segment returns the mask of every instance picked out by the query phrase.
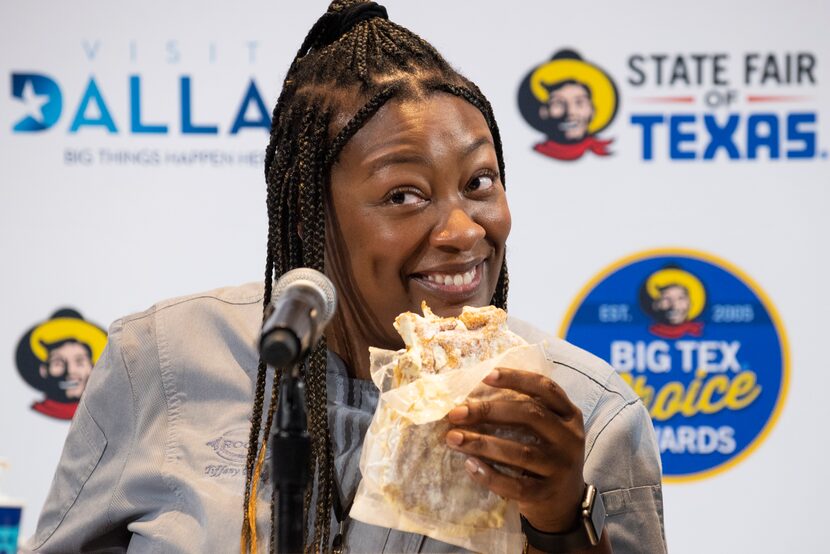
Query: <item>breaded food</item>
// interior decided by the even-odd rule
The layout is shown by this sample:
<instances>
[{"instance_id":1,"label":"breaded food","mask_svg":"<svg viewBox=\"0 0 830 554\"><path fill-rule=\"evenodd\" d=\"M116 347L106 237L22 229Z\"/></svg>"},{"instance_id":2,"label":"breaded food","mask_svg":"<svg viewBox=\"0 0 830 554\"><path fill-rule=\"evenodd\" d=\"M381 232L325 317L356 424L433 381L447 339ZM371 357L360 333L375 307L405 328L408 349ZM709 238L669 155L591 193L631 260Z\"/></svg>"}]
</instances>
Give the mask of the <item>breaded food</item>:
<instances>
[{"instance_id":1,"label":"breaded food","mask_svg":"<svg viewBox=\"0 0 830 554\"><path fill-rule=\"evenodd\" d=\"M423 301L422 305L423 317L408 311L399 315L393 324L404 341L405 351L400 355L395 372L395 387L411 382L425 374L438 373L470 366L498 355L511 347L526 344L523 339L507 329L507 312L494 306L476 308L466 306L458 317L441 317L434 314Z\"/></svg>"},{"instance_id":2,"label":"breaded food","mask_svg":"<svg viewBox=\"0 0 830 554\"><path fill-rule=\"evenodd\" d=\"M419 425L408 422L401 415L388 413L378 423L383 427L396 429L385 436L391 464L386 465L382 491L387 500L404 511L440 520L457 529L459 533L469 533L474 529L502 527L507 501L471 480L463 467L467 456L445 446L445 435L451 426L446 418ZM407 385L426 375L443 373L466 368L495 357L512 347L527 344L524 340L507 329L507 313L493 306L478 308L465 307L459 317L438 317L423 303L423 316L407 312L397 317L395 325L407 348L395 354L393 388ZM514 430L495 430L488 426L477 430L517 440ZM479 397L491 396L496 390L482 384L472 395Z\"/></svg>"}]
</instances>

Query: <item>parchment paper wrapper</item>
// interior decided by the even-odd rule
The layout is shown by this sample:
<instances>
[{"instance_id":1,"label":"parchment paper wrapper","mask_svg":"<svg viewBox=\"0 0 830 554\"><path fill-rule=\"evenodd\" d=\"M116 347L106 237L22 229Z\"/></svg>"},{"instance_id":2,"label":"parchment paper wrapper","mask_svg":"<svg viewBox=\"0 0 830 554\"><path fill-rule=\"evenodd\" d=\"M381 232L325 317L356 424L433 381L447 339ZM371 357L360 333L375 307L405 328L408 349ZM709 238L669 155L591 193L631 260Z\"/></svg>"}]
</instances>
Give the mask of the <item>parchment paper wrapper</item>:
<instances>
[{"instance_id":1,"label":"parchment paper wrapper","mask_svg":"<svg viewBox=\"0 0 830 554\"><path fill-rule=\"evenodd\" d=\"M496 367L523 369L551 377L553 369L539 344L514 347L493 358L465 368L423 376L407 385L391 388L394 364L399 352L375 349L371 351L372 377L381 392L378 406L364 440L360 463L362 479L349 515L355 519L370 524L421 534L474 551L492 553L516 553L522 551L524 541L520 526L519 514L515 502L505 500L474 481L464 469L466 455L446 447L445 436L451 426L445 416L454 407L464 402L471 394L477 398L490 396L495 390L480 382ZM527 436L519 436L516 429L496 430L489 426L484 432L516 440L532 442Z\"/></svg>"}]
</instances>

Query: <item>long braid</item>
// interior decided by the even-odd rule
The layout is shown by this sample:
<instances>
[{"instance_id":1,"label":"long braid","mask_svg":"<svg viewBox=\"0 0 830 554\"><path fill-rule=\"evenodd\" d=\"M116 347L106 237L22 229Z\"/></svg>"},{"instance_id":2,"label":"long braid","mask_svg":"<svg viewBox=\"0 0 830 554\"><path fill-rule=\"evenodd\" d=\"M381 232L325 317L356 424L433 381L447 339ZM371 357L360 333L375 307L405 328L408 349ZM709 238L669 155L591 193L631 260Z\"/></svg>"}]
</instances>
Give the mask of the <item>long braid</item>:
<instances>
[{"instance_id":1,"label":"long braid","mask_svg":"<svg viewBox=\"0 0 830 554\"><path fill-rule=\"evenodd\" d=\"M339 12L357 7L363 0L335 0L307 34L288 70L272 118L271 139L266 149L265 168L269 224L266 260L264 310L271 302L273 280L295 267L308 266L324 272L329 262L339 270L348 245L336 244L335 234L336 217L326 204L329 198L328 179L331 167L348 141L393 97L418 99L438 90L452 94L472 104L482 113L493 135L500 172L504 183L504 166L500 135L489 103L476 86L454 71L431 45L407 29L380 17L363 19L337 36L330 36ZM324 338L307 358L305 376L307 386L309 430L312 443L311 462L316 474L317 494L314 512L313 536L304 537L306 552L326 551L329 547L330 515L336 489L327 412L326 377L327 346ZM246 469L245 506L242 539L244 552L257 530L249 526L251 497L265 449L261 442L267 442L279 393L279 376L274 376L268 413L263 417L266 367L262 361L258 365ZM508 277L505 261L491 302L500 307L506 307ZM365 310L360 300L343 297L342 309ZM310 488L305 499L306 513L312 517ZM347 266L345 275L332 275L351 280ZM374 318L368 317L365 325L373 325ZM271 548L276 544L272 527ZM357 358L347 353L347 363ZM335 124L348 116L344 125ZM326 261L326 253L334 256Z\"/></svg>"},{"instance_id":2,"label":"long braid","mask_svg":"<svg viewBox=\"0 0 830 554\"><path fill-rule=\"evenodd\" d=\"M248 517L248 508L250 500L251 484L256 458L256 448L249 447L258 444L261 422L266 376L266 363L261 359L258 364L254 398L254 404L251 419L252 424L249 435L249 446L246 461L246 483L244 495L243 541L247 541L249 530L247 525ZM265 306L269 304L272 291L274 262L274 252L276 251L277 239L275 210L276 208L275 191L269 187L266 203L269 221L268 231L264 290Z\"/></svg>"},{"instance_id":3,"label":"long braid","mask_svg":"<svg viewBox=\"0 0 830 554\"><path fill-rule=\"evenodd\" d=\"M330 520L328 516L331 509L332 460L327 411L326 370L327 345L323 339L310 355L305 376L309 410L309 430L312 440L312 464L318 476L317 495L318 499L315 512L314 538L309 549L318 550L328 546ZM304 265L324 272L325 246L324 218L323 192L323 165L324 151L312 147L325 141L329 124L329 115L318 107L314 107L317 118L307 137L309 142L299 161L303 183L300 188L299 211L303 232L302 240ZM310 503L311 492L310 488L306 497Z\"/></svg>"},{"instance_id":4,"label":"long braid","mask_svg":"<svg viewBox=\"0 0 830 554\"><path fill-rule=\"evenodd\" d=\"M266 380L266 363L261 359L258 364L250 431L249 436L249 446L246 459L246 481L244 499L242 541L243 549L250 538L249 509L252 481L257 455L262 422L262 413ZM266 205L268 217L268 231L264 288L263 321L266 316L266 312L271 299L275 264L282 265L282 260L274 257L279 251L281 232L278 222L281 219L277 212L283 207L278 201L279 191L274 187L268 187L267 192ZM272 122L272 140L267 147L265 169L268 182L278 182L289 157L282 157L276 167L271 166L277 142L273 137L277 136L277 125L279 121L279 111L282 106L278 102ZM285 97L286 93L284 89L280 97Z\"/></svg>"},{"instance_id":5,"label":"long braid","mask_svg":"<svg viewBox=\"0 0 830 554\"><path fill-rule=\"evenodd\" d=\"M495 291L491 301L492 304L504 310L508 310L507 302L509 283L509 276L507 266L506 254L505 255Z\"/></svg>"},{"instance_id":6,"label":"long braid","mask_svg":"<svg viewBox=\"0 0 830 554\"><path fill-rule=\"evenodd\" d=\"M258 445L264 396L266 376L266 363L261 359L258 364L254 396L254 404L251 419L251 428L249 434L249 446L246 461L246 481L244 493L243 529L242 536L243 546L249 539L250 530L247 524L249 515L248 510L250 499L252 480L257 452L257 448L250 445ZM265 287L264 291L265 307L269 304L272 291L274 262L274 254L276 250L277 240L275 208L276 208L275 193L274 189L269 187L266 202L269 223L268 230L265 277Z\"/></svg>"}]
</instances>

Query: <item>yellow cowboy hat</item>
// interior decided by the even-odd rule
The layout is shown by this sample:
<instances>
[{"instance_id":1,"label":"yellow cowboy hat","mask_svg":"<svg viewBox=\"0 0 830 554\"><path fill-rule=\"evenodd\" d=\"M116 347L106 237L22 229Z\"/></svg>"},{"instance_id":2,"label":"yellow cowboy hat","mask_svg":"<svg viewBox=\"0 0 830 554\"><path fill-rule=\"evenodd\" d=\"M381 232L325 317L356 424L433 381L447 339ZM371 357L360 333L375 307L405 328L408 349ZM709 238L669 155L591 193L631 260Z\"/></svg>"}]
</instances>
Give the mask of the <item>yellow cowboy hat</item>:
<instances>
[{"instance_id":1,"label":"yellow cowboy hat","mask_svg":"<svg viewBox=\"0 0 830 554\"><path fill-rule=\"evenodd\" d=\"M694 320L702 311L706 302L706 294L704 286L697 277L686 271L676 268L666 268L653 273L646 281L646 289L648 296L654 300L659 298L661 294L661 290L670 286L679 286L684 288L688 293L690 304L688 316L688 320Z\"/></svg>"},{"instance_id":2,"label":"yellow cowboy hat","mask_svg":"<svg viewBox=\"0 0 830 554\"><path fill-rule=\"evenodd\" d=\"M90 348L92 355L92 364L96 363L107 344L107 335L102 329L82 319L71 317L56 317L45 322L38 326L32 331L29 342L32 353L42 362L46 362L48 358L48 352L44 344L50 344L68 340L73 340L86 345Z\"/></svg>"},{"instance_id":3,"label":"yellow cowboy hat","mask_svg":"<svg viewBox=\"0 0 830 554\"><path fill-rule=\"evenodd\" d=\"M572 52L568 51L556 54L552 60L536 68L530 76L530 87L533 95L540 103L547 104L550 98L549 87L564 81L573 80L585 86L590 90L594 108L594 115L587 128L588 134L594 134L605 128L609 124L616 114L618 97L616 88L613 82L607 74L597 67L584 61Z\"/></svg>"}]
</instances>

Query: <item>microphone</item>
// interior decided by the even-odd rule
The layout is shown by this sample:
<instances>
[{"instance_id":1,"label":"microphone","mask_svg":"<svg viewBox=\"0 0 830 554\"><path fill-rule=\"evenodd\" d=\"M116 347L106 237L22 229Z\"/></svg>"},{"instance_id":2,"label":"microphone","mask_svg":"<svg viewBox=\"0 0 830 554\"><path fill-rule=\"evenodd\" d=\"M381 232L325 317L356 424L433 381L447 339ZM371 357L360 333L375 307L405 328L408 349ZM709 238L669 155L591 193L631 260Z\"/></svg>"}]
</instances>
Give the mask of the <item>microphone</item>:
<instances>
[{"instance_id":1,"label":"microphone","mask_svg":"<svg viewBox=\"0 0 830 554\"><path fill-rule=\"evenodd\" d=\"M297 268L282 275L275 285L272 294L273 299L260 336L260 355L269 366L285 370L281 376L276 425L272 430L270 448L280 454L273 466L274 486L279 492L278 509L274 514L273 527L278 530L278 553L299 553L303 551L304 509L304 497L310 478L311 439L307 430L307 414L304 382L297 366L320 338L336 307L336 291L330 280L318 271L308 268Z\"/></svg>"},{"instance_id":2,"label":"microphone","mask_svg":"<svg viewBox=\"0 0 830 554\"><path fill-rule=\"evenodd\" d=\"M334 314L336 306L336 291L330 280L320 272L309 268L296 268L282 275L275 285L272 294L271 314L267 318L262 328L260 340L260 352L264 361L273 367L290 368L299 362L319 340L325 327Z\"/></svg>"}]
</instances>

